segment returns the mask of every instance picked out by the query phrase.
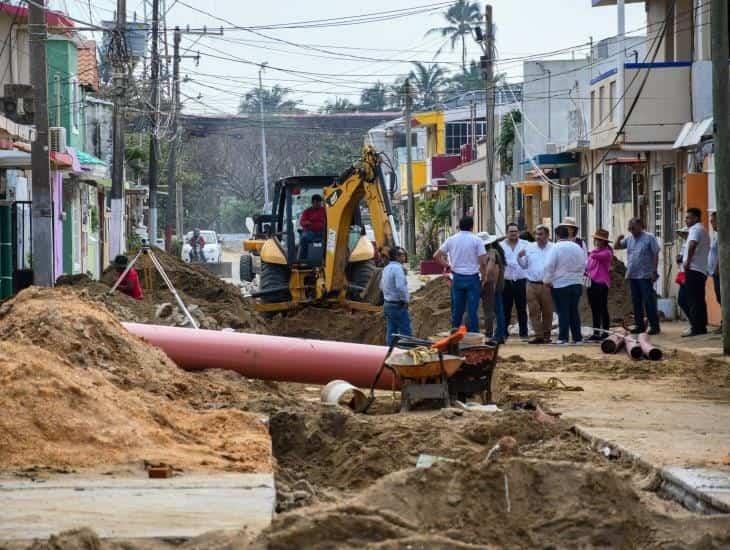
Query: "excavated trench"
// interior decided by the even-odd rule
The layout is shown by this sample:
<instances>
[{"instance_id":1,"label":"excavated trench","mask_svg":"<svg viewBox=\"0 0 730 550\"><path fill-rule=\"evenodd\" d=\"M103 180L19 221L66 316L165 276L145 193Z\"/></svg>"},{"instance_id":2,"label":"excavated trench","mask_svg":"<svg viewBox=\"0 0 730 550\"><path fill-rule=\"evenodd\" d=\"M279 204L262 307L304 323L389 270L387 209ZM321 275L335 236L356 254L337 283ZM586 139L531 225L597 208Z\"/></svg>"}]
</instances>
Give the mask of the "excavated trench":
<instances>
[{"instance_id":1,"label":"excavated trench","mask_svg":"<svg viewBox=\"0 0 730 550\"><path fill-rule=\"evenodd\" d=\"M166 439L212 446L232 441L225 433L205 441L212 429L197 430L200 414L216 423L245 422L241 411L267 415L273 453L279 512L270 527L253 540L244 533L207 535L188 541L156 541L154 548L383 548L592 547L722 548L730 546L730 518L699 516L656 494L656 473L625 459L612 460L597 453L565 423L537 415L530 405L545 402L550 390L520 376L526 370L551 370L549 365L513 357L502 357L495 373L493 394L502 411L493 413L446 409L394 414L390 393L381 392L371 415L360 415L341 407L320 404L318 387L250 380L231 372L180 373L166 358L137 347L136 339L119 338L119 325L99 303L124 320L154 322L156 301L136 303L123 297L104 297L102 287L85 282L80 288L29 293L0 310L0 334L38 345L59 356L52 365L60 374L82 377L88 372L96 376L88 398L104 404L96 389L103 384L108 395L137 395L143 404L162 399L169 407ZM217 289L215 281L164 258L180 291L195 300L211 326L230 326L231 310L247 324L231 328L279 334L305 330L309 336L343 340L342 327L351 331L349 341L378 341L381 321L339 311L331 316L320 311L264 322L233 292ZM438 332L448 297L440 280L423 288L413 308L414 326L420 334ZM100 541L93 533L82 531L35 544L35 549L153 548L138 541ZM516 439L514 453L486 462L488 451L505 435ZM422 454L440 458L431 468L416 468ZM164 419L151 413L143 425L156 430ZM571 368L589 370L596 367L576 357ZM22 393L7 395L10 404L23 407ZM189 417L189 425L175 421L178 408ZM83 344L91 336L100 344L92 350ZM228 460L229 451L215 455L215 460ZM35 387L29 377L27 395ZM43 406L53 403L52 392ZM698 381L707 377L698 369Z\"/></svg>"}]
</instances>

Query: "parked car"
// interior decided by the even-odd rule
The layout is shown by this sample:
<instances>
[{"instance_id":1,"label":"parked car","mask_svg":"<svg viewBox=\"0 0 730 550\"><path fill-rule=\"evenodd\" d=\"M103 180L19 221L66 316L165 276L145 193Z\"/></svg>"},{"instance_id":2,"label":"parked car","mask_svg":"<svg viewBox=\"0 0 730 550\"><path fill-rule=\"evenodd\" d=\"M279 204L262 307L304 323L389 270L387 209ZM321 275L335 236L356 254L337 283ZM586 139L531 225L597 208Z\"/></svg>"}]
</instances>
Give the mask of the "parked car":
<instances>
[{"instance_id":1,"label":"parked car","mask_svg":"<svg viewBox=\"0 0 730 550\"><path fill-rule=\"evenodd\" d=\"M205 243L203 250L203 255L205 259L206 263L221 263L221 247L216 232L202 229L200 233ZM184 235L184 242L181 256L182 260L189 263L191 260L191 254L192 250L190 243L193 234L192 230Z\"/></svg>"}]
</instances>

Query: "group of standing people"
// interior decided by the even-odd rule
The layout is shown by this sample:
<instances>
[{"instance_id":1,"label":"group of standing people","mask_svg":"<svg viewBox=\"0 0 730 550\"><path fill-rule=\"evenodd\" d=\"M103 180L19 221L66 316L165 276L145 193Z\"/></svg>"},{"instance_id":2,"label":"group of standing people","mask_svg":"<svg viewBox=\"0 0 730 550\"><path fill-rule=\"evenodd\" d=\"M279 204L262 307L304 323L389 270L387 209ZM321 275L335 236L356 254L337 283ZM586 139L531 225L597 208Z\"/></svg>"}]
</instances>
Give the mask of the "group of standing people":
<instances>
[{"instance_id":1,"label":"group of standing people","mask_svg":"<svg viewBox=\"0 0 730 550\"><path fill-rule=\"evenodd\" d=\"M459 232L446 239L433 258L451 272L452 327L457 327L464 323L470 332L479 332L479 304L483 309L486 336L499 344L507 341L513 310L516 310L520 338L532 344L552 344L553 313L558 315L558 344L583 343L579 304L585 287L592 314L593 333L587 340L600 342L610 334L609 299L614 248L627 250L626 277L629 283L635 322L632 333L660 334L660 325L654 284L658 278L659 244L655 236L646 232L642 219L634 218L629 222L629 236L619 235L613 247L607 230L599 228L592 237L593 246L589 253L585 241L578 236L578 226L573 218L566 217L556 228L553 241L548 226L536 226L534 238L522 238L517 224L508 224L506 237L498 238L484 233L474 234L474 219L468 215L459 221ZM691 324L682 336L693 336L707 333L707 312L705 296L705 283L708 276L713 277L718 303L720 294L716 233L712 241L701 222L701 210L689 208L685 219L687 227L678 231L687 237L678 259L680 291L679 302ZM382 285L385 295L385 315L388 322L388 344L393 330L411 330L406 307L409 299L402 263L405 256L401 248L391 251L391 262L384 272ZM528 312L534 335L528 340ZM711 222L716 232L716 219L713 212Z\"/></svg>"}]
</instances>

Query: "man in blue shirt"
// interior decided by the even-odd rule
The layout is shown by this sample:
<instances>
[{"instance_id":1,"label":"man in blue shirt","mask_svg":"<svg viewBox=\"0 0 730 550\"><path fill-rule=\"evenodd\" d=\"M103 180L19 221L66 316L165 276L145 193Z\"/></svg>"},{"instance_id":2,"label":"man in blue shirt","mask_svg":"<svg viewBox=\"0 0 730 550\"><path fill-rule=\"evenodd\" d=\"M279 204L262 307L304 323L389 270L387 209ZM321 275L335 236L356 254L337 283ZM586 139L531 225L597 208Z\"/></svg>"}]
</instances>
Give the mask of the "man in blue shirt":
<instances>
[{"instance_id":1,"label":"man in blue shirt","mask_svg":"<svg viewBox=\"0 0 730 550\"><path fill-rule=\"evenodd\" d=\"M626 279L629 279L636 327L630 331L636 334L644 332L646 328L644 317L644 311L649 322L649 329L648 334L659 334L660 329L655 292L653 286L658 277L659 246L656 238L651 234L644 231L644 225L641 219L633 218L629 223L629 230L631 234L627 237L619 235L615 244L615 250L627 249L627 260Z\"/></svg>"},{"instance_id":2,"label":"man in blue shirt","mask_svg":"<svg viewBox=\"0 0 730 550\"><path fill-rule=\"evenodd\" d=\"M400 247L394 247L389 250L389 263L383 270L380 286L384 296L384 304L383 309L386 322L386 345L391 346L393 334L408 336L412 335L411 323L408 308L410 299L404 265L406 261L406 251Z\"/></svg>"}]
</instances>

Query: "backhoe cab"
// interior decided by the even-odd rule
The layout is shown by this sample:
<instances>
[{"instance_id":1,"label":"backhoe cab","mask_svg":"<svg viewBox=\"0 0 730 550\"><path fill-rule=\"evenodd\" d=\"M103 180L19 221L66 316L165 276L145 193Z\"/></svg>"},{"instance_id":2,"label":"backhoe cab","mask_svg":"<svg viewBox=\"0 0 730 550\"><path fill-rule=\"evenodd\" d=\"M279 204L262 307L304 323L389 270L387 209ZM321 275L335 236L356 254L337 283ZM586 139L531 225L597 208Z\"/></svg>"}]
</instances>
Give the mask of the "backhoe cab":
<instances>
[{"instance_id":1,"label":"backhoe cab","mask_svg":"<svg viewBox=\"0 0 730 550\"><path fill-rule=\"evenodd\" d=\"M397 245L389 199L382 177L379 154L367 146L361 159L341 176L299 176L286 178L276 182L271 213L257 217L257 232L265 230L266 236L263 240L259 234L243 247L257 248L261 263L259 291L253 294L257 299L256 310L268 312L284 311L312 304L342 305L358 309L376 309L380 304L377 293L368 293L369 298L365 298L365 291L378 273L378 259L391 247ZM314 195L322 196L326 216L326 228L303 249L301 244L302 232L300 221L302 213L310 206Z\"/></svg>"}]
</instances>

